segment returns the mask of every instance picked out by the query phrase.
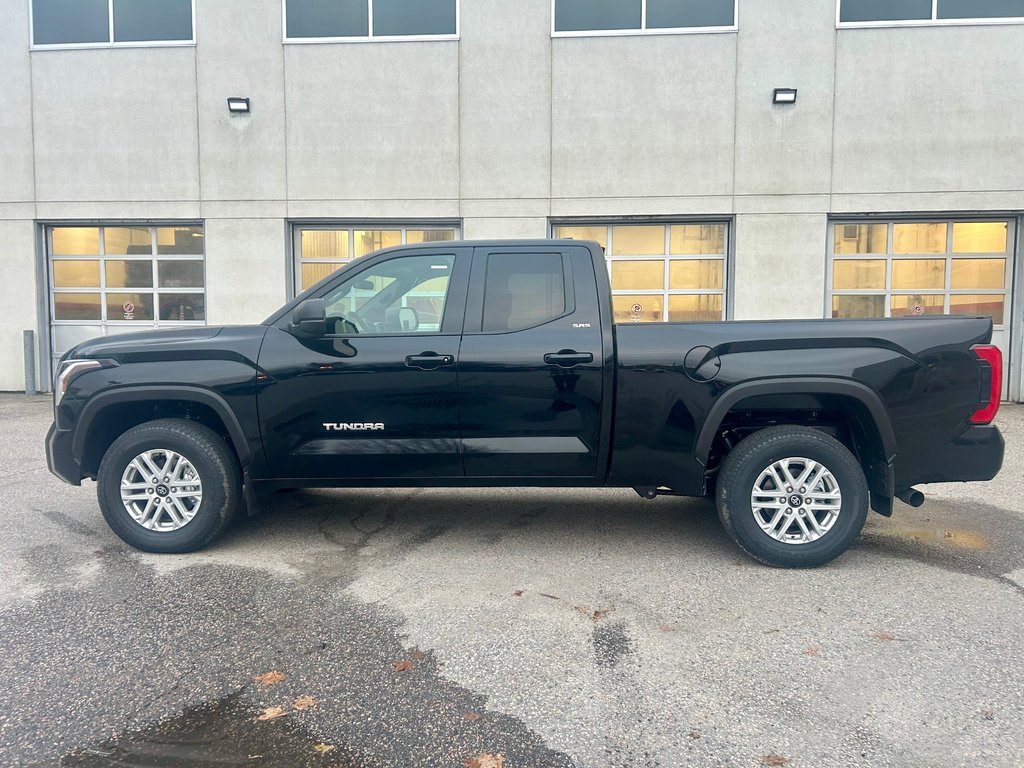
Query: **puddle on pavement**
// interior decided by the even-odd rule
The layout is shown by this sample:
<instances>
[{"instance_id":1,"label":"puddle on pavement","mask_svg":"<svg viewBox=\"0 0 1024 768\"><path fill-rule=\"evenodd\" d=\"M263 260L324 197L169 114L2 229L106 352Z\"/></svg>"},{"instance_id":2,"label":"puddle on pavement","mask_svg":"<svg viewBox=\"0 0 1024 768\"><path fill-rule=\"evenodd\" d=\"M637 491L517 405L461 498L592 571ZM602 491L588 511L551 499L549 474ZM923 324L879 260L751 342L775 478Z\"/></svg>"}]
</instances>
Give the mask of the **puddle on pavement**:
<instances>
[{"instance_id":1,"label":"puddle on pavement","mask_svg":"<svg viewBox=\"0 0 1024 768\"><path fill-rule=\"evenodd\" d=\"M295 723L291 715L264 722L255 721L255 708L242 700L240 694L234 694L221 701L188 709L179 715L91 747L77 749L55 761L35 764L34 768L107 768L114 766L125 768L196 768L243 766L258 768L316 766L326 768L366 768L377 764L357 757L342 745L333 744L333 749L319 752L316 747L321 742Z\"/></svg>"},{"instance_id":2,"label":"puddle on pavement","mask_svg":"<svg viewBox=\"0 0 1024 768\"><path fill-rule=\"evenodd\" d=\"M911 525L902 525L896 521L891 521L885 525L871 528L871 533L878 535L907 539L924 544L978 551L984 551L991 548L990 540L985 536L975 532L939 526L933 527L923 527Z\"/></svg>"}]
</instances>

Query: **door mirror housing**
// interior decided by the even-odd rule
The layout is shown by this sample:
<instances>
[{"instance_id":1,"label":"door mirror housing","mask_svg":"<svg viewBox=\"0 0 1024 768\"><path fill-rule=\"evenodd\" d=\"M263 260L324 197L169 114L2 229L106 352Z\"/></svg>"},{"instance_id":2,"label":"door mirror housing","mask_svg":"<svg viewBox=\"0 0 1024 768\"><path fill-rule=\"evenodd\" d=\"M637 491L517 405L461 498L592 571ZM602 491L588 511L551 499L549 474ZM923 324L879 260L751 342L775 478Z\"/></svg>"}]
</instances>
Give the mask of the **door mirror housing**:
<instances>
[{"instance_id":1,"label":"door mirror housing","mask_svg":"<svg viewBox=\"0 0 1024 768\"><path fill-rule=\"evenodd\" d=\"M291 314L290 329L295 335L310 338L316 338L326 336L326 310L324 298L305 299L294 308Z\"/></svg>"}]
</instances>

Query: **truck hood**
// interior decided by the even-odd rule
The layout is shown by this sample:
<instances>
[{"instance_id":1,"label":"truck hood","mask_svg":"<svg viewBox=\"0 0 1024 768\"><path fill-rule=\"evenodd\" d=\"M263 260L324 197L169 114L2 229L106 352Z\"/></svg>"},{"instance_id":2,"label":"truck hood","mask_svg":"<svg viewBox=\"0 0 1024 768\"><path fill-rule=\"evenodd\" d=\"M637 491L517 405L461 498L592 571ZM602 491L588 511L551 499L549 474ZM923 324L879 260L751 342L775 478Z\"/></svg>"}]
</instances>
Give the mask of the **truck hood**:
<instances>
[{"instance_id":1,"label":"truck hood","mask_svg":"<svg viewBox=\"0 0 1024 768\"><path fill-rule=\"evenodd\" d=\"M65 355L65 359L76 358L106 358L121 362L137 356L174 358L213 348L231 349L245 346L245 342L254 341L258 343L268 328L262 325L195 327L166 330L135 332L95 338L75 346Z\"/></svg>"}]
</instances>

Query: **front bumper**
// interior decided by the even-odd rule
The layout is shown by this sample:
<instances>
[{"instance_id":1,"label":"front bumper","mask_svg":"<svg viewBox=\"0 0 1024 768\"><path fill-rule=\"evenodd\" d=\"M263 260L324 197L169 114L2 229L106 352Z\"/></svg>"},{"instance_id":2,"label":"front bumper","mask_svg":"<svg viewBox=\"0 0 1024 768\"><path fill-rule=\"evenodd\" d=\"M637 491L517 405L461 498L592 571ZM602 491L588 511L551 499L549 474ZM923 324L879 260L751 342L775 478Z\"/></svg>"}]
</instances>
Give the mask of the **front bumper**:
<instances>
[{"instance_id":1,"label":"front bumper","mask_svg":"<svg viewBox=\"0 0 1024 768\"><path fill-rule=\"evenodd\" d=\"M52 423L45 440L47 463L50 472L71 485L81 485L82 474L80 464L74 457L72 451L72 430L58 430L56 423Z\"/></svg>"}]
</instances>

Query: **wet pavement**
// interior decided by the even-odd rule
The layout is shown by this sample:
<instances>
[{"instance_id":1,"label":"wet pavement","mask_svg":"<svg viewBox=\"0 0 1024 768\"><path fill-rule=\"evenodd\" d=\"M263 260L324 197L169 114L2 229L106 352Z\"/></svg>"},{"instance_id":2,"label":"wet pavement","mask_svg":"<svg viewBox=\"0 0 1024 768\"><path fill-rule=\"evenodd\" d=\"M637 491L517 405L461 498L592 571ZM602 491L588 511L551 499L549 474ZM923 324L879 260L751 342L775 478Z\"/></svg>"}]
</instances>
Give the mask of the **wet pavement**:
<instances>
[{"instance_id":1,"label":"wet pavement","mask_svg":"<svg viewBox=\"0 0 1024 768\"><path fill-rule=\"evenodd\" d=\"M634 766L862 765L1018 767L1024 763L1024 463L1024 407L1005 408L999 419L1008 441L1007 466L991 484L924 486L928 502L918 510L899 504L892 520L872 515L858 545L833 565L814 571L776 571L747 560L728 542L708 502L667 498L646 502L627 491L489 490L303 491L277 495L260 515L242 521L210 550L186 556L148 556L129 549L108 531L97 508L94 487L69 488L47 474L40 444L50 418L48 400L0 395L0 499L0 691L0 765L73 766L464 766Z\"/></svg>"}]
</instances>

